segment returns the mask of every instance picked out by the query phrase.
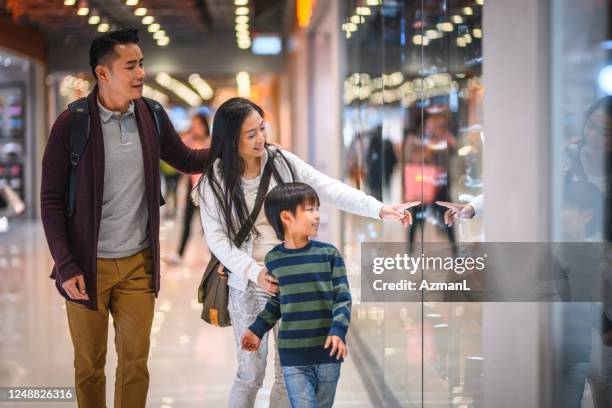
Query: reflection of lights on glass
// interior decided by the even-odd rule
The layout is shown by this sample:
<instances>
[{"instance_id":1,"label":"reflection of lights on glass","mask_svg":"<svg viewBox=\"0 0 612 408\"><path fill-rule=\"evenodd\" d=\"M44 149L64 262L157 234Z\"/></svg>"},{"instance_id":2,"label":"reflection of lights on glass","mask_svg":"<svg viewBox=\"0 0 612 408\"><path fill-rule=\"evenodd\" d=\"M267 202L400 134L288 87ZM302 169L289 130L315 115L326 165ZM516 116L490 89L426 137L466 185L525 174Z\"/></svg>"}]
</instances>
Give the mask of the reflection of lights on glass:
<instances>
[{"instance_id":1,"label":"reflection of lights on glass","mask_svg":"<svg viewBox=\"0 0 612 408\"><path fill-rule=\"evenodd\" d=\"M456 41L458 47L466 47L467 43L466 39L463 37L458 37Z\"/></svg>"},{"instance_id":2,"label":"reflection of lights on glass","mask_svg":"<svg viewBox=\"0 0 612 408\"><path fill-rule=\"evenodd\" d=\"M426 31L426 37L430 39L430 40L434 40L443 37L442 33L437 30L430 29Z\"/></svg>"},{"instance_id":3,"label":"reflection of lights on glass","mask_svg":"<svg viewBox=\"0 0 612 408\"><path fill-rule=\"evenodd\" d=\"M478 28L474 28L473 31L473 36L476 38L482 38L482 29Z\"/></svg>"},{"instance_id":4,"label":"reflection of lights on glass","mask_svg":"<svg viewBox=\"0 0 612 408\"><path fill-rule=\"evenodd\" d=\"M152 33L159 31L161 27L160 24L156 23L153 23L155 24L151 24L148 28L148 31Z\"/></svg>"},{"instance_id":5,"label":"reflection of lights on glass","mask_svg":"<svg viewBox=\"0 0 612 408\"><path fill-rule=\"evenodd\" d=\"M88 24L93 25L95 25L99 23L101 19L99 15L91 15L88 20Z\"/></svg>"},{"instance_id":6,"label":"reflection of lights on glass","mask_svg":"<svg viewBox=\"0 0 612 408\"><path fill-rule=\"evenodd\" d=\"M147 25L148 25L152 24L155 20L156 19L152 16L146 16L141 20L142 24Z\"/></svg>"},{"instance_id":7,"label":"reflection of lights on glass","mask_svg":"<svg viewBox=\"0 0 612 408\"><path fill-rule=\"evenodd\" d=\"M473 9L470 7L464 7L463 9L463 13L467 16L469 16L473 15Z\"/></svg>"},{"instance_id":8,"label":"reflection of lights on glass","mask_svg":"<svg viewBox=\"0 0 612 408\"><path fill-rule=\"evenodd\" d=\"M484 3L484 0L476 0L476 2L475 0L476 4L480 5L481 7Z\"/></svg>"},{"instance_id":9,"label":"reflection of lights on glass","mask_svg":"<svg viewBox=\"0 0 612 408\"><path fill-rule=\"evenodd\" d=\"M452 32L454 28L453 24L449 22L445 22L443 23L438 23L436 26L437 29L443 32Z\"/></svg>"},{"instance_id":10,"label":"reflection of lights on glass","mask_svg":"<svg viewBox=\"0 0 612 408\"><path fill-rule=\"evenodd\" d=\"M141 8L137 8L134 12L135 15L140 17L141 16L146 16L146 15L148 11L146 8L140 7Z\"/></svg>"},{"instance_id":11,"label":"reflection of lights on glass","mask_svg":"<svg viewBox=\"0 0 612 408\"><path fill-rule=\"evenodd\" d=\"M469 34L465 34L464 37L467 43L470 44L472 41L472 36L468 33Z\"/></svg>"},{"instance_id":12,"label":"reflection of lights on glass","mask_svg":"<svg viewBox=\"0 0 612 408\"><path fill-rule=\"evenodd\" d=\"M602 91L609 95L612 95L612 65L608 65L603 68L600 72L598 78L598 83Z\"/></svg>"},{"instance_id":13,"label":"reflection of lights on glass","mask_svg":"<svg viewBox=\"0 0 612 408\"><path fill-rule=\"evenodd\" d=\"M359 15L363 16L367 16L371 15L371 11L369 7L357 7L356 12Z\"/></svg>"},{"instance_id":14,"label":"reflection of lights on glass","mask_svg":"<svg viewBox=\"0 0 612 408\"><path fill-rule=\"evenodd\" d=\"M357 15L353 15L352 17L351 15L350 21L355 24L359 24L365 22L365 18L361 16Z\"/></svg>"},{"instance_id":15,"label":"reflection of lights on glass","mask_svg":"<svg viewBox=\"0 0 612 408\"><path fill-rule=\"evenodd\" d=\"M102 23L98 26L97 31L100 32L105 32L109 31L110 27L108 23Z\"/></svg>"},{"instance_id":16,"label":"reflection of lights on glass","mask_svg":"<svg viewBox=\"0 0 612 408\"><path fill-rule=\"evenodd\" d=\"M452 18L453 23L458 24L462 24L464 20L462 16L458 15L454 15Z\"/></svg>"}]
</instances>

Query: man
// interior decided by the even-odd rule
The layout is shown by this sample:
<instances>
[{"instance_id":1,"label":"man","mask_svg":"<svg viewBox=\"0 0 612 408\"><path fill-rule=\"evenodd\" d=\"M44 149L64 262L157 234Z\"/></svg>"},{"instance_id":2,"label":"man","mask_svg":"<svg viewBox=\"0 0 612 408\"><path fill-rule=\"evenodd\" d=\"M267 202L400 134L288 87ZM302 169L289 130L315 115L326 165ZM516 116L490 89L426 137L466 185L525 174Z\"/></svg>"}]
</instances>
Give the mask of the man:
<instances>
[{"instance_id":1,"label":"man","mask_svg":"<svg viewBox=\"0 0 612 408\"><path fill-rule=\"evenodd\" d=\"M69 184L71 111L66 109L53 125L43 159L41 195L42 219L47 240L55 265L51 275L59 291L65 297L70 330L75 352L75 385L79 407L105 407L105 365L109 311L112 316L116 334L115 342L118 356L118 367L116 373L114 407L134 408L145 406L149 380L147 362L155 299L160 287L159 211L160 199L159 159L163 160L182 172L191 173L202 172L209 150L191 150L184 145L162 109L158 135L154 116L142 97L144 76L142 51L138 45L138 30L122 29L109 32L93 40L90 49L90 65L98 84L87 98L90 113L89 140L77 166L78 179L73 216L66 217L66 192Z\"/></svg>"}]
</instances>

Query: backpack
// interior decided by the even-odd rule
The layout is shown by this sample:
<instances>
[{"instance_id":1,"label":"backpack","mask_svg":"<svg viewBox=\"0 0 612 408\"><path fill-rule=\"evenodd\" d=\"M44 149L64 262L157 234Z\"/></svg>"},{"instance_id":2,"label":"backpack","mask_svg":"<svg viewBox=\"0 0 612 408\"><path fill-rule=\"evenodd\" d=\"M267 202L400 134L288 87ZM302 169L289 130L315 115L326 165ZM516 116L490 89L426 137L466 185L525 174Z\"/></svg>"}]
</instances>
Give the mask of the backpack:
<instances>
[{"instance_id":1,"label":"backpack","mask_svg":"<svg viewBox=\"0 0 612 408\"><path fill-rule=\"evenodd\" d=\"M77 168L81 157L87 145L89 137L90 121L90 113L87 98L83 97L69 104L68 108L71 114L70 123L70 173L68 187L66 194L66 216L68 219L73 216L75 209L76 188L78 179L77 174ZM157 135L161 144L163 141L163 136L161 132L161 126L165 119L162 113L163 107L155 100L143 97L154 119ZM165 203L160 191L160 206Z\"/></svg>"}]
</instances>

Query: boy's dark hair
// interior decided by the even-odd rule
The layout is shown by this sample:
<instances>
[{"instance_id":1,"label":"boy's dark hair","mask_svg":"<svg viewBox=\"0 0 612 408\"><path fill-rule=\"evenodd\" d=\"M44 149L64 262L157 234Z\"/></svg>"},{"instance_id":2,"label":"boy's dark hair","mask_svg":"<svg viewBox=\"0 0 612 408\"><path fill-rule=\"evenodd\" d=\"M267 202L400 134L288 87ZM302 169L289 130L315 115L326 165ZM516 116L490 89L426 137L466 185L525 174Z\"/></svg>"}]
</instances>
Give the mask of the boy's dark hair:
<instances>
[{"instance_id":1,"label":"boy's dark hair","mask_svg":"<svg viewBox=\"0 0 612 408\"><path fill-rule=\"evenodd\" d=\"M125 28L123 29L110 31L94 39L91 44L89 52L89 61L92 73L97 80L95 69L98 65L106 64L115 56L114 49L115 45L133 43L138 44L139 40L139 34L137 29L129 28Z\"/></svg>"},{"instance_id":2,"label":"boy's dark hair","mask_svg":"<svg viewBox=\"0 0 612 408\"><path fill-rule=\"evenodd\" d=\"M315 190L310 186L304 183L296 182L291 182L278 185L273 188L266 196L264 205L266 218L274 229L278 238L284 241L284 231L283 224L281 220L281 211L288 211L295 215L298 206L305 206L309 204L315 204L319 206L320 202L319 198Z\"/></svg>"}]
</instances>

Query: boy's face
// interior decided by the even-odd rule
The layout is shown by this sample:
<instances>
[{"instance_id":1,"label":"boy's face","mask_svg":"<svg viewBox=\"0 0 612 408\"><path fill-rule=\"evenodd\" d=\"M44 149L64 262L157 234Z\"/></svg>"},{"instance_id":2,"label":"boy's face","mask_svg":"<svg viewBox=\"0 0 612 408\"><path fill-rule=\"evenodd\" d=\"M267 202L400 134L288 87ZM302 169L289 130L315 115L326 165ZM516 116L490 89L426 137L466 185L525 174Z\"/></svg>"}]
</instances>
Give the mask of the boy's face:
<instances>
[{"instance_id":1,"label":"boy's face","mask_svg":"<svg viewBox=\"0 0 612 408\"><path fill-rule=\"evenodd\" d=\"M286 233L290 235L297 234L301 234L310 237L317 235L320 222L319 206L315 203L305 203L307 204L297 206L295 216L289 211L283 211L285 214L284 221Z\"/></svg>"}]
</instances>

